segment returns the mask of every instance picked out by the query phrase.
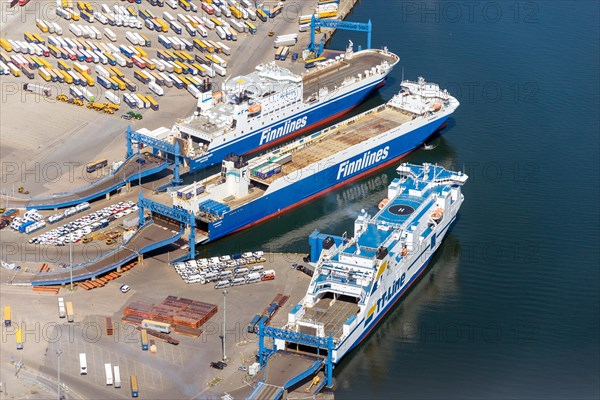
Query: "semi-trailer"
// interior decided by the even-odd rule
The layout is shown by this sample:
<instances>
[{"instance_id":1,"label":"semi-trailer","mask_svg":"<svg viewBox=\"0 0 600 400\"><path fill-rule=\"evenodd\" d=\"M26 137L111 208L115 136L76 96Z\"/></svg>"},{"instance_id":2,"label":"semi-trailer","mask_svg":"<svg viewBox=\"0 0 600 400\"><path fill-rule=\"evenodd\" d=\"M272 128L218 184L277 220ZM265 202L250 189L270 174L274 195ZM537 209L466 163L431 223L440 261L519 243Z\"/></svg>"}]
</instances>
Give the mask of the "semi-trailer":
<instances>
[{"instance_id":1,"label":"semi-trailer","mask_svg":"<svg viewBox=\"0 0 600 400\"><path fill-rule=\"evenodd\" d=\"M111 91L108 90L104 92L104 94L105 98L110 102L118 105L120 104L120 100L118 96L118 95Z\"/></svg>"},{"instance_id":2,"label":"semi-trailer","mask_svg":"<svg viewBox=\"0 0 600 400\"><path fill-rule=\"evenodd\" d=\"M114 374L114 385L113 383L114 388L120 388L121 386L120 370L119 366L114 366L114 370L113 368Z\"/></svg>"},{"instance_id":3,"label":"semi-trailer","mask_svg":"<svg viewBox=\"0 0 600 400\"><path fill-rule=\"evenodd\" d=\"M5 306L4 307L4 324L6 327L10 327L11 325L11 307L7 305Z\"/></svg>"},{"instance_id":4,"label":"semi-trailer","mask_svg":"<svg viewBox=\"0 0 600 400\"><path fill-rule=\"evenodd\" d=\"M66 310L64 300L64 298L60 297L58 299L58 308L59 318L65 318L66 316Z\"/></svg>"},{"instance_id":5,"label":"semi-trailer","mask_svg":"<svg viewBox=\"0 0 600 400\"><path fill-rule=\"evenodd\" d=\"M73 305L71 301L67 301L66 303L66 307L67 321L69 322L73 322L74 320L74 312Z\"/></svg>"},{"instance_id":6,"label":"semi-trailer","mask_svg":"<svg viewBox=\"0 0 600 400\"><path fill-rule=\"evenodd\" d=\"M24 338L23 331L19 328L17 328L15 333L16 345L16 349L18 350L22 350L24 347Z\"/></svg>"},{"instance_id":7,"label":"semi-trailer","mask_svg":"<svg viewBox=\"0 0 600 400\"><path fill-rule=\"evenodd\" d=\"M109 363L105 363L104 365L105 369L106 385L113 385L113 374L112 365Z\"/></svg>"}]
</instances>

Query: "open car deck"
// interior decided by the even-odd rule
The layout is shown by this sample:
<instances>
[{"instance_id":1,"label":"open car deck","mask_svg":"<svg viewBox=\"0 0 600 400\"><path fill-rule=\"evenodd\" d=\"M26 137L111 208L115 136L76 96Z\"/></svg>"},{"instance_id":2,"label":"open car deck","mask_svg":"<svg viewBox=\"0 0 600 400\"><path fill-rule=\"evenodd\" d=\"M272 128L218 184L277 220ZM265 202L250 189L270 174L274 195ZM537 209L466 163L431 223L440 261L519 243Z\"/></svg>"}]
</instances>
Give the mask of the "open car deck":
<instances>
[{"instance_id":1,"label":"open car deck","mask_svg":"<svg viewBox=\"0 0 600 400\"><path fill-rule=\"evenodd\" d=\"M395 64L399 59L396 55L389 53L371 51L367 53L356 53L350 58L330 66L312 71L303 75L303 99L305 100L320 89L326 87L331 91L340 86L344 80L350 77L357 77L359 73L364 75L364 71L381 64L382 62L387 61L391 65Z\"/></svg>"},{"instance_id":2,"label":"open car deck","mask_svg":"<svg viewBox=\"0 0 600 400\"><path fill-rule=\"evenodd\" d=\"M351 316L356 315L359 311L359 306L343 296L335 300L332 298L321 298L312 308L307 308L302 320L324 325L325 336L332 335L334 339L339 339L343 333L343 325Z\"/></svg>"},{"instance_id":3,"label":"open car deck","mask_svg":"<svg viewBox=\"0 0 600 400\"><path fill-rule=\"evenodd\" d=\"M404 113L397 109L387 106L382 106L379 110L349 125L346 125L327 133L323 139L297 150L292 153L292 161L283 165L281 174L277 174L267 179L263 179L253 176L252 179L268 185L280 177L309 166L309 165L346 149L389 130L411 120L412 116Z\"/></svg>"},{"instance_id":4,"label":"open car deck","mask_svg":"<svg viewBox=\"0 0 600 400\"><path fill-rule=\"evenodd\" d=\"M232 197L220 200L232 209L262 196L270 184L281 177L292 173L335 154L411 120L413 115L387 105L383 105L376 110L351 123L340 126L323 133L319 139L311 143L305 143L292 151L292 160L282 166L282 172L265 179L252 175L251 180L252 185L247 195L242 197ZM218 185L221 178L219 174L205 182L207 194L211 192L211 186ZM213 221L219 218L209 215L200 218L207 222ZM252 160L250 160L250 168L253 168Z\"/></svg>"}]
</instances>

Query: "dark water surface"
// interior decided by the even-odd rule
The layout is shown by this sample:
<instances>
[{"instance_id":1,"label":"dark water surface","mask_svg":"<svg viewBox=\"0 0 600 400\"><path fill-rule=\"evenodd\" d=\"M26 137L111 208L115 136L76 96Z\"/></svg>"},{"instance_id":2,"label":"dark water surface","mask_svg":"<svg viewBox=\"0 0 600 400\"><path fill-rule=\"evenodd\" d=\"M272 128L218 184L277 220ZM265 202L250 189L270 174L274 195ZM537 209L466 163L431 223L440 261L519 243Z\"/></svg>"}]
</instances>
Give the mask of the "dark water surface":
<instances>
[{"instance_id":1,"label":"dark water surface","mask_svg":"<svg viewBox=\"0 0 600 400\"><path fill-rule=\"evenodd\" d=\"M460 215L423 279L405 300L398 305L363 344L343 361L335 372L337 398L401 398L412 399L599 398L600 392L599 160L599 3L595 1L403 2L374 0L359 2L348 20L373 22L373 47L387 46L402 58L378 96L373 96L361 110L386 101L397 92L404 68L404 78L414 80L421 75L444 86L462 102L442 136L431 141L437 148L413 152L406 160L414 163L433 162L465 171L471 178L464 188L465 200ZM333 233L352 232L353 220L361 208L375 210L396 170L388 168L275 219L205 247L205 255L257 250L309 253L307 237L313 229ZM338 31L329 48L344 48L349 38L364 46L367 37L359 33Z\"/></svg>"}]
</instances>

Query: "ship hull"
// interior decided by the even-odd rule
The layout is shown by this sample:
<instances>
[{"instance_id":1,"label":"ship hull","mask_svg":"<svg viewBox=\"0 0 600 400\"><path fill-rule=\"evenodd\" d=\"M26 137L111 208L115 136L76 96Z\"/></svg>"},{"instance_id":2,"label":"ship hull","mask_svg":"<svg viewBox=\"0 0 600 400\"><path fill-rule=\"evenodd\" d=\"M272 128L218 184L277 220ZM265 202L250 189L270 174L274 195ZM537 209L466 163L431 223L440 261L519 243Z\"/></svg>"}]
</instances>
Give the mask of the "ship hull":
<instances>
[{"instance_id":1,"label":"ship hull","mask_svg":"<svg viewBox=\"0 0 600 400\"><path fill-rule=\"evenodd\" d=\"M385 294L385 305L376 311L371 319L367 318L361 320L347 338L334 350L333 363L338 364L344 356L362 343L387 314L417 281L422 274L426 271L431 259L441 244L449 228L455 220L454 216L450 221L448 221L436 235L435 246L427 245L422 252L413 258L414 260L408 271L413 270L412 276L406 277L406 283L401 287L391 296L386 295L393 291L394 283L400 278L402 271L397 271L388 277L387 281L380 285L376 291L372 293L366 309L370 309L380 301ZM413 269L414 266L418 266L418 269ZM426 262L421 262L424 258Z\"/></svg>"},{"instance_id":2,"label":"ship hull","mask_svg":"<svg viewBox=\"0 0 600 400\"><path fill-rule=\"evenodd\" d=\"M431 117L416 128L406 132L398 132L404 125L394 128L340 153L335 154L294 173L293 176L283 176L272 183L267 191L260 197L226 213L220 220L208 224L208 241L212 241L237 231L244 229L278 215L350 182L394 162L419 146L445 123L451 113ZM347 166L359 160L368 152L373 153L380 152L381 156L373 164L355 170L347 174Z\"/></svg>"},{"instance_id":3,"label":"ship hull","mask_svg":"<svg viewBox=\"0 0 600 400\"><path fill-rule=\"evenodd\" d=\"M235 140L222 144L217 144L202 156L195 159L189 159L190 171L203 169L219 163L229 154L243 155L255 153L296 137L344 115L357 106L372 92L376 90L384 84L387 74L373 79L357 88L348 89L333 98L311 106L306 106L304 110L296 111L274 123L263 127ZM269 138L268 132L274 132L281 128L287 134L274 138ZM298 124L299 128L291 131L290 126Z\"/></svg>"}]
</instances>

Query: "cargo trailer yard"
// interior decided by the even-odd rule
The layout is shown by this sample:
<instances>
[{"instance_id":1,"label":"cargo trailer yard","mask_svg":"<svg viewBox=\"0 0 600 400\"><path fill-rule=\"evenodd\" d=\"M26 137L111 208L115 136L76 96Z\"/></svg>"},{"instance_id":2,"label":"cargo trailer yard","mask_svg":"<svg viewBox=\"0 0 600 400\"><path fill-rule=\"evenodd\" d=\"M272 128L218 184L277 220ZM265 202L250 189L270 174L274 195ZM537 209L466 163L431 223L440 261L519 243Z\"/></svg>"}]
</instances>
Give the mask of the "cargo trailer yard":
<instances>
[{"instance_id":1,"label":"cargo trailer yard","mask_svg":"<svg viewBox=\"0 0 600 400\"><path fill-rule=\"evenodd\" d=\"M25 13L28 7L43 8L42 1L17 2L0 25L0 70L7 100L0 111L3 131L0 157L5 167L1 197L3 242L16 246L2 253L0 306L10 306L10 326L3 326L11 344L0 360L5 367L17 354L24 364L17 375L3 372L0 380L20 396L29 396L41 390L51 397L57 393L55 377L60 356L62 393L68 398L170 397L177 398L216 396L245 389L259 381L255 336L259 324L282 327L293 306L302 298L311 276L302 254L274 254L255 249L240 249L240 254L184 261L191 248L190 228L170 217L179 207L160 215L160 204L173 204L172 195L155 190L169 185L171 164L162 151L145 150L121 164L126 149L124 133L128 126L146 134L171 126L194 112L207 81L217 90L227 78L248 72L249 66L273 61L273 50L278 64L298 74L310 71L299 57L310 39L303 18L284 18L285 7L323 18L344 18L354 3L348 0L322 10L318 2L265 2L261 10L247 0L200 2L151 0L137 4L58 1L52 15ZM318 153L299 150L291 162L281 164L286 175L332 152L368 137L370 132L356 124L358 137L320 148ZM71 334L52 341L30 339L32 326L53 326L54 335L65 325L69 325ZM325 82L332 89L343 82L327 81L328 68L308 75L304 86L306 97ZM251 195L258 196L274 179L271 171L254 171L253 179L260 184ZM380 114L379 129L402 123ZM226 347L228 368L218 369L213 362L222 359ZM356 74L374 61L366 59L350 72ZM295 369L302 372L310 365L300 359ZM156 202L156 208L141 203L144 197ZM227 309L227 337L221 335ZM97 331L97 339L90 340L90 329ZM27 121L27 135L22 134L23 121ZM151 214L153 222L139 226ZM308 393L302 385L299 397Z\"/></svg>"}]
</instances>

